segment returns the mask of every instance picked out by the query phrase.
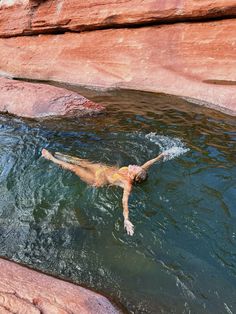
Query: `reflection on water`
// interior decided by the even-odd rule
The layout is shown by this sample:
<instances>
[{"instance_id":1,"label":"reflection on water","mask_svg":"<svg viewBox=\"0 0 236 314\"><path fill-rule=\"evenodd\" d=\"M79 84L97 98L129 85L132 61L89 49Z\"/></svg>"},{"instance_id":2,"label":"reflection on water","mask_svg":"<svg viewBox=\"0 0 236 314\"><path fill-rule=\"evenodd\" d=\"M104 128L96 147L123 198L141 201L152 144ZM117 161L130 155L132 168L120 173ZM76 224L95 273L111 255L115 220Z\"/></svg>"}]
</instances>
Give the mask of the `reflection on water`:
<instances>
[{"instance_id":1,"label":"reflection on water","mask_svg":"<svg viewBox=\"0 0 236 314\"><path fill-rule=\"evenodd\" d=\"M177 112L170 104L162 103L153 96L121 93L113 97L93 96L110 107L106 113L97 117L73 120L50 120L38 122L0 116L0 245L1 255L101 291L123 303L130 313L234 313L236 309L236 169L235 161L236 143L235 120L225 121L223 116L212 112L188 112L182 107ZM164 149L174 147L180 155L168 161L154 165L147 181L142 185L135 187L130 199L130 217L135 226L135 235L131 238L124 232L121 203L122 190L115 187L93 188L80 181L78 177L41 158L39 153L43 147L111 164L124 165L131 163L142 163L155 156Z\"/></svg>"}]
</instances>

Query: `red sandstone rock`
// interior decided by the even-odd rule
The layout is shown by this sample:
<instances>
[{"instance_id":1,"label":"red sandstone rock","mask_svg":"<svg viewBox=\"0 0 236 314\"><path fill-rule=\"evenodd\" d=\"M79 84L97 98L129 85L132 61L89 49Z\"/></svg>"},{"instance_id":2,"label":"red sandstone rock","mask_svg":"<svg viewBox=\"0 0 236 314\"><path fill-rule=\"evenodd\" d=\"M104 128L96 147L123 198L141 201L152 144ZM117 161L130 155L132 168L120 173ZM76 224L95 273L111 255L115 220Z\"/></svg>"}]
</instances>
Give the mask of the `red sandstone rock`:
<instances>
[{"instance_id":1,"label":"red sandstone rock","mask_svg":"<svg viewBox=\"0 0 236 314\"><path fill-rule=\"evenodd\" d=\"M30 24L30 13L29 9L28 0L15 0L13 1L3 0L1 1L0 2L0 37L11 36L22 34L25 30L29 28Z\"/></svg>"},{"instance_id":2,"label":"red sandstone rock","mask_svg":"<svg viewBox=\"0 0 236 314\"><path fill-rule=\"evenodd\" d=\"M67 314L71 313L78 314L116 314L121 313L107 298L89 290L73 284L54 278L19 265L15 263L0 259L0 266L1 270L0 277L0 313L3 314L7 313L30 314L38 314L42 313L47 314Z\"/></svg>"},{"instance_id":3,"label":"red sandstone rock","mask_svg":"<svg viewBox=\"0 0 236 314\"><path fill-rule=\"evenodd\" d=\"M91 101L76 93L64 89L43 84L35 84L11 80L0 78L0 112L5 112L24 117L36 118L48 116L79 116L101 112L104 108L104 107Z\"/></svg>"},{"instance_id":4,"label":"red sandstone rock","mask_svg":"<svg viewBox=\"0 0 236 314\"><path fill-rule=\"evenodd\" d=\"M181 21L188 19L197 19L236 16L236 0L203 0L199 1L193 0L180 0L176 1L170 0L147 0L143 1L137 0L124 1L112 0L89 0L85 1L59 0L56 1L52 0L43 1L31 0L2 0L0 3L0 36L4 37L25 34L53 32L60 30L68 30L79 31L103 28L119 27L123 26L150 23Z\"/></svg>"},{"instance_id":5,"label":"red sandstone rock","mask_svg":"<svg viewBox=\"0 0 236 314\"><path fill-rule=\"evenodd\" d=\"M216 22L174 24L134 29L118 29L88 32L78 34L68 33L60 35L46 35L0 39L0 67L4 73L17 77L36 79L50 80L78 85L102 88L122 88L135 89L177 95L197 103L215 107L225 110L236 115L236 103L235 99L236 89L236 19L230 19Z\"/></svg>"}]
</instances>

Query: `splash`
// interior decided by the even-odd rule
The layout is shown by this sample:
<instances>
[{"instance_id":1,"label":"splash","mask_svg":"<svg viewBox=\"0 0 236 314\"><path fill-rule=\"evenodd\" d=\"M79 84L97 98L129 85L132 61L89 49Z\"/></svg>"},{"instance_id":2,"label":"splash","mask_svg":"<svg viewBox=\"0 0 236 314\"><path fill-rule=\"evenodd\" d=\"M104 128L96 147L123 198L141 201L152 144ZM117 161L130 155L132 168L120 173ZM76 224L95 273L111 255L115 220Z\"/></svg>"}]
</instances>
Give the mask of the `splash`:
<instances>
[{"instance_id":1,"label":"splash","mask_svg":"<svg viewBox=\"0 0 236 314\"><path fill-rule=\"evenodd\" d=\"M164 157L164 161L170 160L175 158L189 151L189 149L185 147L184 143L178 138L172 138L167 136L159 135L153 132L151 132L145 136L149 141L153 142L160 147L160 152L165 152L168 156Z\"/></svg>"}]
</instances>

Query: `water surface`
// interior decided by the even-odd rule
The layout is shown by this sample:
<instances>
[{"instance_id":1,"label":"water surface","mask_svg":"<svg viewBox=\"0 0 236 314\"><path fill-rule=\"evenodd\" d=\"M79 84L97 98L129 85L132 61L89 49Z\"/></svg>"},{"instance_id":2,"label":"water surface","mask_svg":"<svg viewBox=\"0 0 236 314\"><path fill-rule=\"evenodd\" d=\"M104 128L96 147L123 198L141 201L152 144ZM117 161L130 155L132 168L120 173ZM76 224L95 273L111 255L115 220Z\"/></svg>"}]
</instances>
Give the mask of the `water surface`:
<instances>
[{"instance_id":1,"label":"water surface","mask_svg":"<svg viewBox=\"0 0 236 314\"><path fill-rule=\"evenodd\" d=\"M97 95L93 98L109 106L107 113L94 117L37 121L26 120L0 115L0 255L100 291L119 301L132 313L236 313L236 166L235 162L236 142L236 121L208 110L188 109L183 105L177 111L169 102L151 95L136 93L122 93L111 96ZM140 164L157 155L161 151L172 146L188 151L168 161L153 165L147 182L135 187L130 198L130 218L135 226L135 235L131 237L124 233L121 202L122 192L118 187L106 187L98 189L88 186L73 174L41 158L40 153L43 147L119 166L136 163Z\"/></svg>"}]
</instances>

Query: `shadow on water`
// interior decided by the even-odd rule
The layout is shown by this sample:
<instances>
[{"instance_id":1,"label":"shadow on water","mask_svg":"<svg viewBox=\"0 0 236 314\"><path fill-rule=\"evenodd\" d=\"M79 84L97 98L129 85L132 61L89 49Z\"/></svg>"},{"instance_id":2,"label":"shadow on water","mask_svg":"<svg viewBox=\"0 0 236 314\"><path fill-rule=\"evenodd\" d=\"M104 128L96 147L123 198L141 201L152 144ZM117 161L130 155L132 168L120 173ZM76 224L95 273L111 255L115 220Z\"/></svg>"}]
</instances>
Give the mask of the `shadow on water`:
<instances>
[{"instance_id":1,"label":"shadow on water","mask_svg":"<svg viewBox=\"0 0 236 314\"><path fill-rule=\"evenodd\" d=\"M108 106L106 112L98 116L79 119L48 120L42 121L24 120L6 116L0 116L0 243L1 255L33 267L100 291L122 302L131 313L234 313L236 309L236 169L235 161L236 143L236 119L204 109L190 110L183 104L174 109L171 101L161 99L154 95L122 92L90 95L94 99ZM135 226L135 234L132 238L125 234L123 227L121 201L122 192L119 188L109 187L98 189L87 186L74 175L41 158L40 153L43 147L110 164L125 165L131 163L142 163L167 148L189 149L186 153L165 162L154 165L147 182L135 188L130 198L130 217Z\"/></svg>"}]
</instances>

